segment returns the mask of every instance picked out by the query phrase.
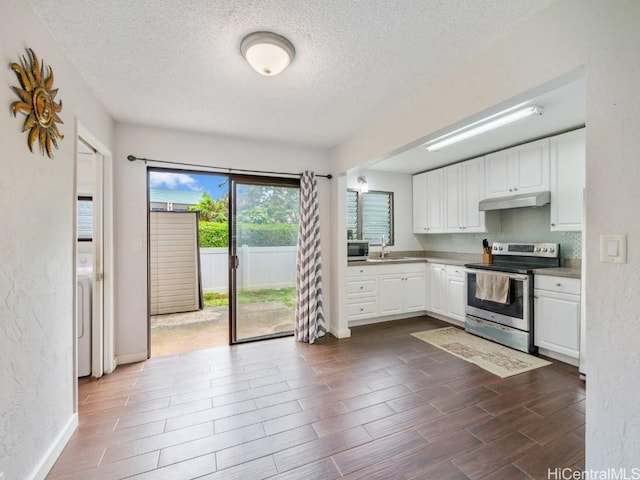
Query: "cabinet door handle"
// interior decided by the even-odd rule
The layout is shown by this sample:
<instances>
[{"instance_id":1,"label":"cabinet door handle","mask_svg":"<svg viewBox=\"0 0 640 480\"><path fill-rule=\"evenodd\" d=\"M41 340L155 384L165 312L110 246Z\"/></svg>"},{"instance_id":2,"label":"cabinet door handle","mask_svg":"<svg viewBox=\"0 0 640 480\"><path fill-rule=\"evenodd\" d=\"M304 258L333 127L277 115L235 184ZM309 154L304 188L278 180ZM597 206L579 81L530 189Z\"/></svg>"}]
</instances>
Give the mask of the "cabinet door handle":
<instances>
[{"instance_id":1,"label":"cabinet door handle","mask_svg":"<svg viewBox=\"0 0 640 480\"><path fill-rule=\"evenodd\" d=\"M555 223L551 223L551 226L555 227L557 225Z\"/></svg>"},{"instance_id":2,"label":"cabinet door handle","mask_svg":"<svg viewBox=\"0 0 640 480\"><path fill-rule=\"evenodd\" d=\"M563 285L560 283L556 283L557 288L558 287L561 287Z\"/></svg>"},{"instance_id":3,"label":"cabinet door handle","mask_svg":"<svg viewBox=\"0 0 640 480\"><path fill-rule=\"evenodd\" d=\"M519 188L514 188L514 191L517 191L518 189Z\"/></svg>"},{"instance_id":4,"label":"cabinet door handle","mask_svg":"<svg viewBox=\"0 0 640 480\"><path fill-rule=\"evenodd\" d=\"M360 290L363 290L364 287L362 286L360 286Z\"/></svg>"}]
</instances>

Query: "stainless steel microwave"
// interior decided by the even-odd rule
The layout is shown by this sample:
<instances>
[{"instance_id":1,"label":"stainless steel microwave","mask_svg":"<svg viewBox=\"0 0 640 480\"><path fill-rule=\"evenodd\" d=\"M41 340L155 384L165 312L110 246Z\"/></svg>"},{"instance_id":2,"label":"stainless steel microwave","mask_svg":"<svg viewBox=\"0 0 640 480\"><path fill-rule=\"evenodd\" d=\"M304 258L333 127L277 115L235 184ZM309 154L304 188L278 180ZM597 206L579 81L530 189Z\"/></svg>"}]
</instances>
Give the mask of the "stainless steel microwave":
<instances>
[{"instance_id":1,"label":"stainless steel microwave","mask_svg":"<svg viewBox=\"0 0 640 480\"><path fill-rule=\"evenodd\" d=\"M360 260L364 260L368 258L369 254L369 241L363 240L348 240L347 244L348 248L348 261Z\"/></svg>"}]
</instances>

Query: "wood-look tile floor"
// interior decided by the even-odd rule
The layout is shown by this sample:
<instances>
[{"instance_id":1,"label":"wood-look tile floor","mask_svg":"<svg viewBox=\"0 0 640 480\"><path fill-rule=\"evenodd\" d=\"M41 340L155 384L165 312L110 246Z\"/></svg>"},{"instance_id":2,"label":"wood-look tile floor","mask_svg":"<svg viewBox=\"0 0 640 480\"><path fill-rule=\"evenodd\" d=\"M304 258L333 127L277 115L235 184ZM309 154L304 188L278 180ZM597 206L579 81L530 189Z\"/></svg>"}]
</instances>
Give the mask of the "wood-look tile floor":
<instances>
[{"instance_id":1,"label":"wood-look tile floor","mask_svg":"<svg viewBox=\"0 0 640 480\"><path fill-rule=\"evenodd\" d=\"M415 338L409 333L447 326L427 316L351 329L353 338L338 340L328 335L314 345L300 344L289 338L197 351L124 366L97 381L80 381L79 427L49 474L48 479L190 479L287 480L378 479L547 479L547 468L565 467L584 469L585 388L575 368L558 363L504 380Z\"/></svg>"}]
</instances>

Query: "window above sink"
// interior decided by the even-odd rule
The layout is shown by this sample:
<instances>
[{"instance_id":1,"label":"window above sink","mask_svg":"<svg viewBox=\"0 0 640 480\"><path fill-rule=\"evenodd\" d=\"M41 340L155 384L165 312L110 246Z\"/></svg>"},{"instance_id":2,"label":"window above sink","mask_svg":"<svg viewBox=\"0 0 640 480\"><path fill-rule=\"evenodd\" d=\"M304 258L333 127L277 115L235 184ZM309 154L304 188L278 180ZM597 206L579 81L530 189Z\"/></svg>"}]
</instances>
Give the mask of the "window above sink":
<instances>
[{"instance_id":1,"label":"window above sink","mask_svg":"<svg viewBox=\"0 0 640 480\"><path fill-rule=\"evenodd\" d=\"M380 246L384 235L385 245L394 246L394 211L393 192L381 191L360 192L353 189L347 189L347 229L352 233L350 238L368 240L372 246Z\"/></svg>"}]
</instances>

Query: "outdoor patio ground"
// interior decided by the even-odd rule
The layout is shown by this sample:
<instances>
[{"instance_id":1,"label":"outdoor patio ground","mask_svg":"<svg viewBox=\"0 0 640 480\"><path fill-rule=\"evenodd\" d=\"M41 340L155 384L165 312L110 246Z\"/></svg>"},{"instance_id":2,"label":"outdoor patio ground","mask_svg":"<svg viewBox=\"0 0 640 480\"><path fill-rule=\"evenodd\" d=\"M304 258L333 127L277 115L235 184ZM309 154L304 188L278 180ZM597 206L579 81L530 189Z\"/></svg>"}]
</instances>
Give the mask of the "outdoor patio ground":
<instances>
[{"instance_id":1,"label":"outdoor patio ground","mask_svg":"<svg viewBox=\"0 0 640 480\"><path fill-rule=\"evenodd\" d=\"M229 313L227 305L218 307L207 307L202 310L193 312L156 315L151 317L151 357L177 354L229 344ZM272 301L268 302L250 303L239 305L237 316L238 320L238 337L243 339L292 331L294 319L294 309L286 306L280 302Z\"/></svg>"}]
</instances>

